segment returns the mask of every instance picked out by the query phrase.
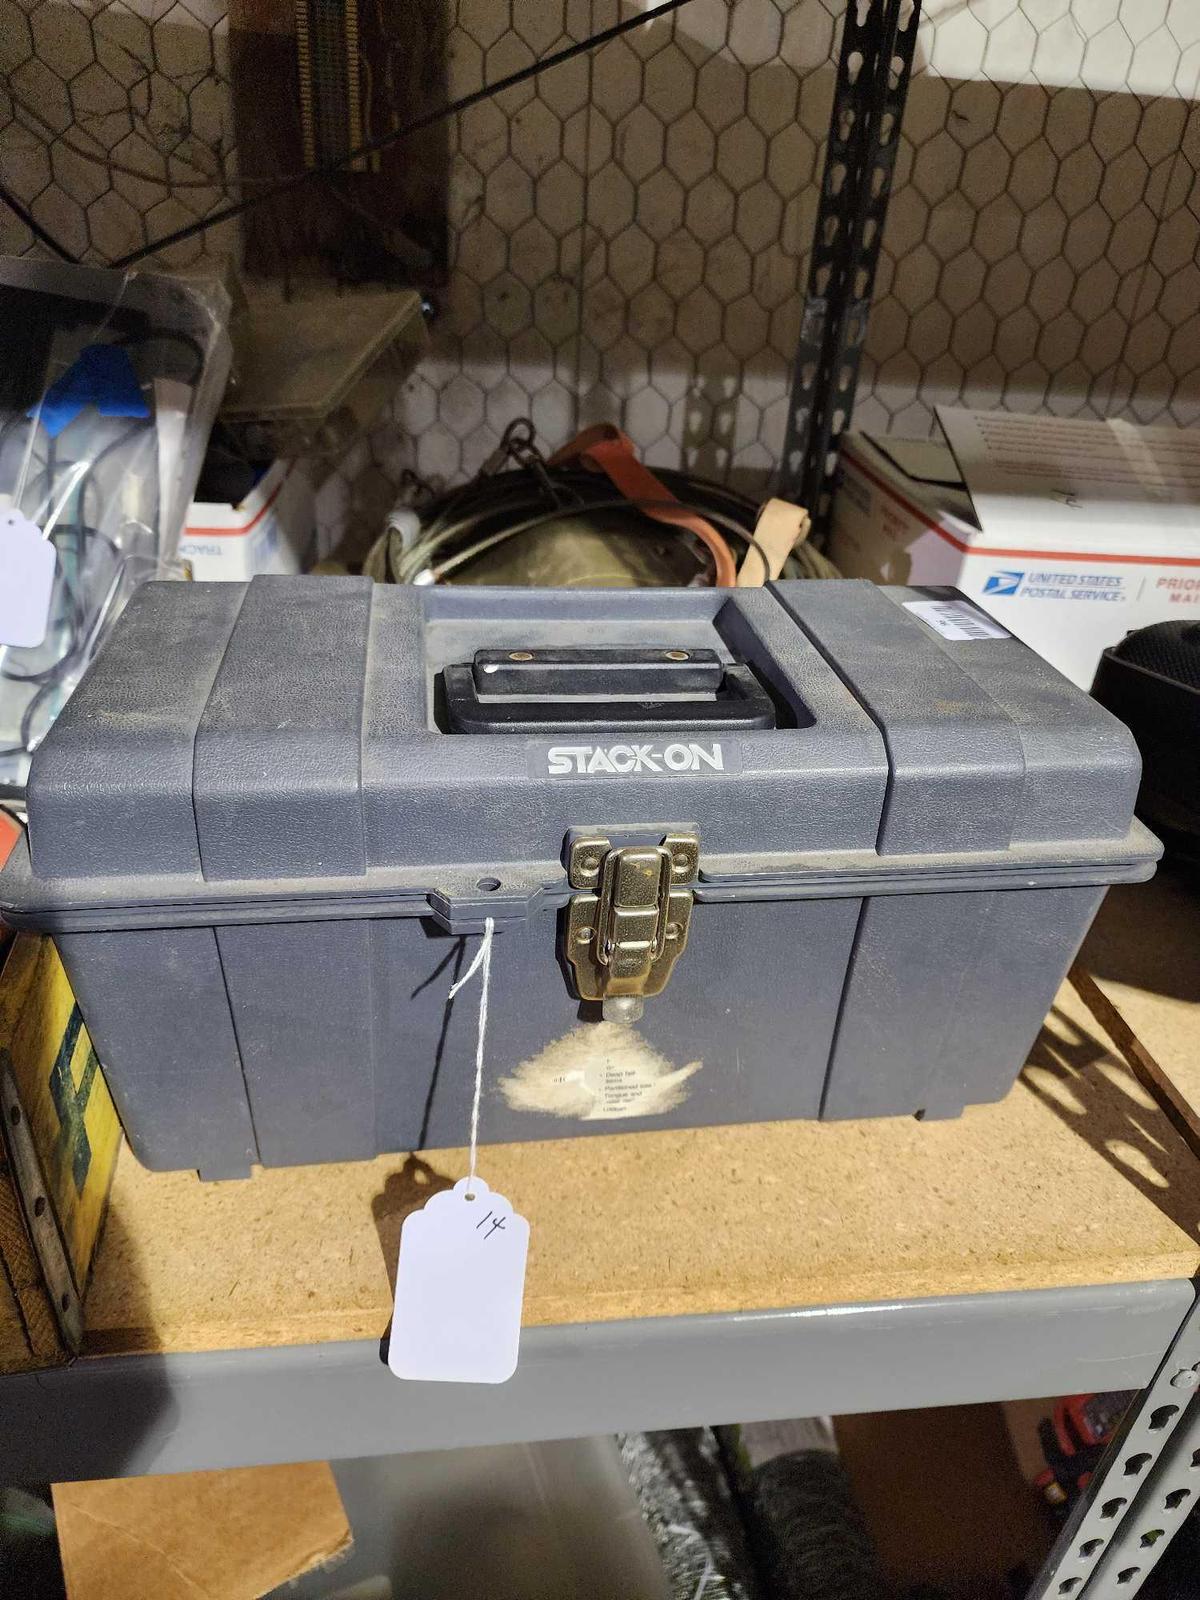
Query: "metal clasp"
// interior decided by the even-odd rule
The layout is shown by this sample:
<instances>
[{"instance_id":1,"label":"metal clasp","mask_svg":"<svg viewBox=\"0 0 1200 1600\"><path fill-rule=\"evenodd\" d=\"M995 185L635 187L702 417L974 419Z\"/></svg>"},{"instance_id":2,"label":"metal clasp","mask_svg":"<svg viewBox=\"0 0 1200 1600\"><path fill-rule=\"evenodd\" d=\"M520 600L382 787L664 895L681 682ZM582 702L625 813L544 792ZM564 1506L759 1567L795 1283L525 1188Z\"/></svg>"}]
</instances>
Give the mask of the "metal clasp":
<instances>
[{"instance_id":1,"label":"metal clasp","mask_svg":"<svg viewBox=\"0 0 1200 1600\"><path fill-rule=\"evenodd\" d=\"M670 833L657 845L629 845L613 849L605 836L585 836L571 841L568 864L569 883L580 892L571 899L567 918L566 953L574 969L580 998L605 1002L605 1015L633 1021L642 1013L642 998L662 992L687 941L693 898L691 886L698 871L699 840L695 833Z\"/></svg>"}]
</instances>

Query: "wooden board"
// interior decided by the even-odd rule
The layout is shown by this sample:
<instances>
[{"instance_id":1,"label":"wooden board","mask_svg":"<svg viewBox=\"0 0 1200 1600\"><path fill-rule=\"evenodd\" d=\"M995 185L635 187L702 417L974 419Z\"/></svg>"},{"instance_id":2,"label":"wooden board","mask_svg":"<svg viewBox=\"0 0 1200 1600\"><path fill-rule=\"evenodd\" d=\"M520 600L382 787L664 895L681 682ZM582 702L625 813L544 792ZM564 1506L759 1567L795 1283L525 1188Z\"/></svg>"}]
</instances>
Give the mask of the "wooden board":
<instances>
[{"instance_id":1,"label":"wooden board","mask_svg":"<svg viewBox=\"0 0 1200 1600\"><path fill-rule=\"evenodd\" d=\"M9 1248L0 1264L0 1374L23 1372L46 1366L62 1364L67 1358L55 1325L52 1311L30 1247L26 1251L23 1261L13 1259L10 1234ZM14 1197L6 1174L0 1169L0 1239L13 1223L11 1208Z\"/></svg>"},{"instance_id":2,"label":"wooden board","mask_svg":"<svg viewBox=\"0 0 1200 1600\"><path fill-rule=\"evenodd\" d=\"M1063 989L1019 1086L998 1106L972 1108L959 1121L919 1124L909 1118L832 1124L796 1123L603 1137L485 1148L480 1173L532 1221L526 1323L563 1323L1186 1277L1200 1269L1200 1167L1105 1042L1073 992ZM87 1351L196 1351L382 1336L390 1315L390 1277L403 1215L466 1170L462 1151L384 1157L369 1163L261 1171L247 1181L202 1186L192 1174L149 1174L124 1151L88 1302ZM1199 1037L1198 1007L1187 1016Z\"/></svg>"}]
</instances>

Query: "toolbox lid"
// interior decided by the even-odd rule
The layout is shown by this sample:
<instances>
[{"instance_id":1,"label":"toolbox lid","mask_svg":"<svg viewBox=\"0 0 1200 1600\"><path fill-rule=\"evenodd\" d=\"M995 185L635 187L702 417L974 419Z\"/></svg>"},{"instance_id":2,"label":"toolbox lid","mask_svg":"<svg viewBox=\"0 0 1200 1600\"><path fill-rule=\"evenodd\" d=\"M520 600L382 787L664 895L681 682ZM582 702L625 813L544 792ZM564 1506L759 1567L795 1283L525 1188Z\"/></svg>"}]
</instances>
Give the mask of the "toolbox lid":
<instances>
[{"instance_id":1,"label":"toolbox lid","mask_svg":"<svg viewBox=\"0 0 1200 1600\"><path fill-rule=\"evenodd\" d=\"M685 826L700 836L699 898L839 894L1058 881L1102 882L1148 874L1158 846L1131 818L1141 769L1131 736L1112 716L952 590L883 589L858 581L783 582L762 590L551 591L377 586L365 579L260 577L245 585L148 583L135 594L102 653L35 756L29 782L30 843L0 888L10 918L55 927L432 912L451 926L564 901L566 841L581 828L640 837Z\"/></svg>"}]
</instances>

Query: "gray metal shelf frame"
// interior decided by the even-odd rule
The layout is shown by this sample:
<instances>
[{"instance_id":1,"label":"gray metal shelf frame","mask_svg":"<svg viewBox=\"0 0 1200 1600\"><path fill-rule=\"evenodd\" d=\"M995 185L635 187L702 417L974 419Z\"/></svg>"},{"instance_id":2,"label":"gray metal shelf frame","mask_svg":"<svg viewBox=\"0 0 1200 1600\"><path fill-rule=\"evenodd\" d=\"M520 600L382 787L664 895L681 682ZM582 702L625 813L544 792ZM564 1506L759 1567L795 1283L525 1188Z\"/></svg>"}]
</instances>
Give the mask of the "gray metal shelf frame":
<instances>
[{"instance_id":1,"label":"gray metal shelf frame","mask_svg":"<svg viewBox=\"0 0 1200 1600\"><path fill-rule=\"evenodd\" d=\"M185 1354L89 1357L66 1368L0 1379L0 1481L53 1481L391 1453L456 1446L576 1437L598 1433L950 1404L1018 1396L1135 1388L1153 1378L1196 1301L1190 1281L1172 1280L793 1309L540 1327L525 1330L518 1373L504 1385L408 1384L390 1376L376 1341Z\"/></svg>"},{"instance_id":2,"label":"gray metal shelf frame","mask_svg":"<svg viewBox=\"0 0 1200 1600\"><path fill-rule=\"evenodd\" d=\"M1200 1494L1200 1299L1191 1280L1140 1283L527 1329L518 1374L503 1386L405 1384L391 1377L376 1341L200 1353L83 1358L69 1368L7 1377L0 1384L0 1481L57 1481L577 1437L606 1432L953 1404L1026 1395L1144 1387L1032 1588L1027 1600L1132 1600Z\"/></svg>"}]
</instances>

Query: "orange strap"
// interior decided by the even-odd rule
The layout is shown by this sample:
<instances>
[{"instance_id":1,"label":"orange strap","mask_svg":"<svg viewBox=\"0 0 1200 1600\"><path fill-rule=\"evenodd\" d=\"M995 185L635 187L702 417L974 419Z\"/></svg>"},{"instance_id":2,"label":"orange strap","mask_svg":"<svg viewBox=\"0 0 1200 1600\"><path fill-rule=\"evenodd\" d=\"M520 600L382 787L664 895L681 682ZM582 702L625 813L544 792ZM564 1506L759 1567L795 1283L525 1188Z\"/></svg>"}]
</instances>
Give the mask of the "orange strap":
<instances>
[{"instance_id":1,"label":"orange strap","mask_svg":"<svg viewBox=\"0 0 1200 1600\"><path fill-rule=\"evenodd\" d=\"M599 424L584 430L573 440L549 458L548 465L562 465L576 460L605 474L622 495L634 502L677 501L677 497L637 457L631 440L613 424ZM677 509L673 506L639 505L644 514L666 524L687 529L703 543L713 556L716 587L735 587L737 580L736 564L728 543L713 525L679 503Z\"/></svg>"}]
</instances>

